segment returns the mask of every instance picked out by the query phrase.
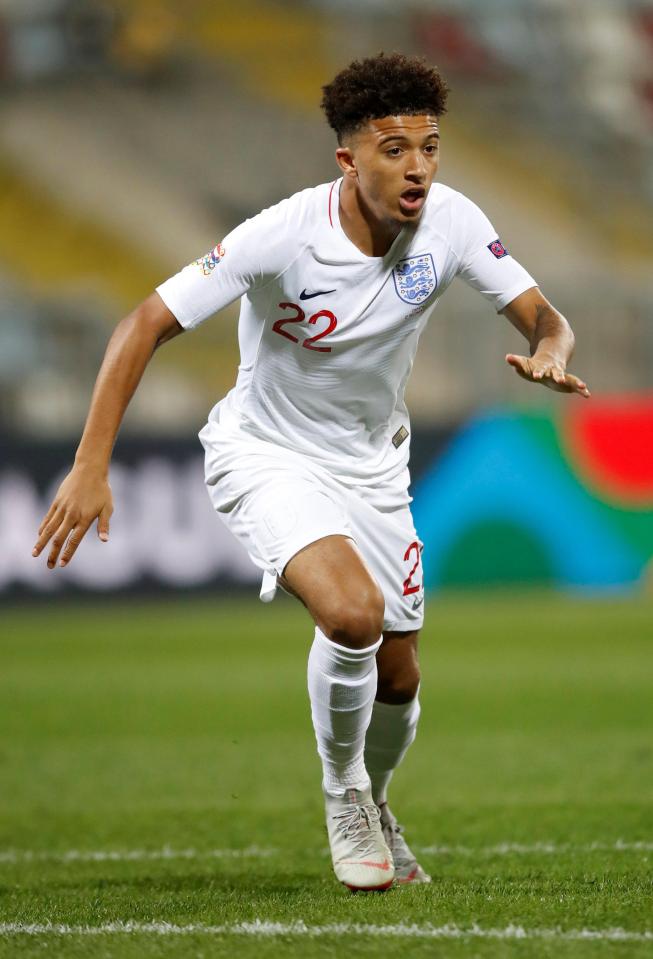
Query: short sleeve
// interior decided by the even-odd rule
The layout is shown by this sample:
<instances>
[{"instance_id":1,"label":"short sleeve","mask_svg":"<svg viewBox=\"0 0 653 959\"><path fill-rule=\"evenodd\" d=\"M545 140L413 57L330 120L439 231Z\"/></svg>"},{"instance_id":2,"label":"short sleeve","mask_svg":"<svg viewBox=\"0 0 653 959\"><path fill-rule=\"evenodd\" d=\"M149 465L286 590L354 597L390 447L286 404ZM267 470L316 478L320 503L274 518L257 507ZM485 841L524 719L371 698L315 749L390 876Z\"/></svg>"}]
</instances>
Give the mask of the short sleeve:
<instances>
[{"instance_id":1,"label":"short sleeve","mask_svg":"<svg viewBox=\"0 0 653 959\"><path fill-rule=\"evenodd\" d=\"M261 287L285 270L297 252L288 242L289 200L285 200L239 225L210 251L158 286L156 291L181 325L187 329L193 328L249 291Z\"/></svg>"},{"instance_id":2,"label":"short sleeve","mask_svg":"<svg viewBox=\"0 0 653 959\"><path fill-rule=\"evenodd\" d=\"M527 290L538 285L530 274L513 258L500 241L496 231L487 217L473 202L461 196L461 225L463 229L463 254L459 262L458 273L467 283L483 295L493 305L498 313L514 299Z\"/></svg>"}]
</instances>

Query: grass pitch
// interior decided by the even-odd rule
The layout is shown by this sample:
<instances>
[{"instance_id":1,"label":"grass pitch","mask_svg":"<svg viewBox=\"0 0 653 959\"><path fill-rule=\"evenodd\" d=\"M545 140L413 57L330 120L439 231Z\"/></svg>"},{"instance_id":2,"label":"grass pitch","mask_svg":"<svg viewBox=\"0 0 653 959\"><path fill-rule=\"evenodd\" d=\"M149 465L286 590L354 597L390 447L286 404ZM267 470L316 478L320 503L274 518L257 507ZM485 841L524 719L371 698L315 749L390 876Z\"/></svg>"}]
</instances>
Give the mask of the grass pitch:
<instances>
[{"instance_id":1,"label":"grass pitch","mask_svg":"<svg viewBox=\"0 0 653 959\"><path fill-rule=\"evenodd\" d=\"M305 687L305 659L313 631L306 612L283 597L268 608L251 601L167 600L4 609L0 631L0 956L74 957L337 956L345 951L357 957L641 957L653 955L653 605L649 599L582 601L546 595L463 595L431 599L422 643L423 711L419 737L393 784L391 802L434 879L433 885L354 897L334 881L327 856L319 780Z\"/></svg>"}]
</instances>

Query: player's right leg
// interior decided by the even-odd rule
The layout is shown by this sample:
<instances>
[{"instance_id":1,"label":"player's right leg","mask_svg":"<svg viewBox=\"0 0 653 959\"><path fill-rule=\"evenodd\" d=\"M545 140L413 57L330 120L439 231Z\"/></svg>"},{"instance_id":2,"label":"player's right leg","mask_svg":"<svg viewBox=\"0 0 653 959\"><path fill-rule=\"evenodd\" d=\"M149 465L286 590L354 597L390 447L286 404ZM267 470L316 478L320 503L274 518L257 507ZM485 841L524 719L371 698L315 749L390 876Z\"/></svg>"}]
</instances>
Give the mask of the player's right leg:
<instances>
[{"instance_id":1,"label":"player's right leg","mask_svg":"<svg viewBox=\"0 0 653 959\"><path fill-rule=\"evenodd\" d=\"M206 479L213 506L269 580L282 576L311 612L317 628L309 659L309 691L319 753L322 759L330 838L337 877L353 888L384 888L391 884L394 873L391 856L384 840L363 759L364 742L377 686L376 653L384 624L384 597L351 538L351 527L340 486L302 460L278 452L274 447L227 431L206 445Z\"/></svg>"},{"instance_id":2,"label":"player's right leg","mask_svg":"<svg viewBox=\"0 0 653 959\"><path fill-rule=\"evenodd\" d=\"M381 813L381 824L394 861L396 883L425 883L429 878L417 861L388 805L387 789L394 772L398 768L415 737L420 712L419 697L420 675L417 652L419 629L422 624L424 601L421 547L408 506L399 499L396 510L389 510L387 497L384 512L375 509L369 497L352 492L347 513L351 521L353 535L383 593L385 601L384 640L377 654L378 687L365 745L365 764L372 783L372 796Z\"/></svg>"},{"instance_id":3,"label":"player's right leg","mask_svg":"<svg viewBox=\"0 0 653 959\"><path fill-rule=\"evenodd\" d=\"M309 656L308 682L314 728L322 762L327 824L334 867L337 877L350 888L370 890L389 888L394 876L392 858L383 837L377 808L372 799L370 781L364 765L365 734L370 721L377 685L376 654L381 643L384 609L383 596L353 541L343 535L330 535L310 544L293 556L284 569L284 581L306 606L316 623L315 639Z\"/></svg>"}]
</instances>

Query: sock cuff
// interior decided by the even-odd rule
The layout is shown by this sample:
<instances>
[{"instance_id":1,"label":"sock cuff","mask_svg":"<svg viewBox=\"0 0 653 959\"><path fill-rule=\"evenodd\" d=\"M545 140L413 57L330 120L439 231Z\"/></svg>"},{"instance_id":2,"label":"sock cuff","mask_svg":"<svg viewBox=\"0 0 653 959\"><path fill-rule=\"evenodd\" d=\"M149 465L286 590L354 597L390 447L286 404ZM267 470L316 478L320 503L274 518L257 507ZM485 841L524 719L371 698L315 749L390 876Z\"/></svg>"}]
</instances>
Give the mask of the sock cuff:
<instances>
[{"instance_id":1,"label":"sock cuff","mask_svg":"<svg viewBox=\"0 0 653 959\"><path fill-rule=\"evenodd\" d=\"M388 704L375 700L373 707L373 715L382 722L386 720L391 723L418 717L421 709L419 699L419 687L418 691L413 699L406 703L398 704Z\"/></svg>"},{"instance_id":2,"label":"sock cuff","mask_svg":"<svg viewBox=\"0 0 653 959\"><path fill-rule=\"evenodd\" d=\"M316 626L315 631L315 642L323 646L330 654L335 656L340 663L357 663L366 661L371 656L375 656L383 641L383 636L379 637L378 641L368 647L361 649L355 649L338 644L331 640Z\"/></svg>"}]
</instances>

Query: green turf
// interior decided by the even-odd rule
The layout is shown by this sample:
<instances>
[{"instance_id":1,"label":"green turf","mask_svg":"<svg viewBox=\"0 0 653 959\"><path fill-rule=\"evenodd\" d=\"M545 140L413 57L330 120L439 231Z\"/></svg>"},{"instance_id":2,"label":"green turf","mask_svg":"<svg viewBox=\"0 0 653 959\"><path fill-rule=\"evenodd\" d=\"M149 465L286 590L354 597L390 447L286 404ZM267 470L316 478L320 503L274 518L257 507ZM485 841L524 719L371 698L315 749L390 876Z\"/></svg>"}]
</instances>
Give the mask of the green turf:
<instances>
[{"instance_id":1,"label":"green turf","mask_svg":"<svg viewBox=\"0 0 653 959\"><path fill-rule=\"evenodd\" d=\"M397 890L382 896L351 896L333 880L326 853L319 780L305 689L305 661L312 630L304 610L283 598L267 608L252 601L166 600L6 609L0 613L0 851L15 850L18 861L0 860L0 922L96 925L114 920L217 924L256 920L319 925L347 922L380 925L403 923L491 927L653 930L653 683L653 604L650 599L583 601L544 595L461 595L431 600L422 646L423 712L420 735L393 786L392 801L414 845L451 847L421 857L435 878L432 886ZM259 938L197 934L181 937L116 933L98 937L0 937L0 956L112 957L189 956L341 956L347 948L352 956L525 957L652 956L653 942L435 941L354 936ZM193 857L126 861L61 861L66 850L157 850L194 850ZM241 849L254 845L273 851L265 857L211 858L210 850ZM556 849L504 853L490 847L504 843L554 843ZM649 844L649 849L615 848L617 842Z\"/></svg>"}]
</instances>

